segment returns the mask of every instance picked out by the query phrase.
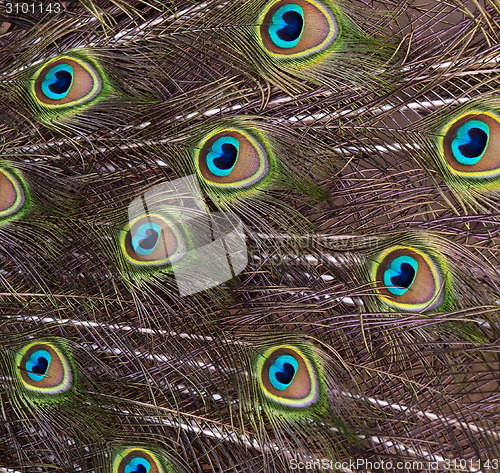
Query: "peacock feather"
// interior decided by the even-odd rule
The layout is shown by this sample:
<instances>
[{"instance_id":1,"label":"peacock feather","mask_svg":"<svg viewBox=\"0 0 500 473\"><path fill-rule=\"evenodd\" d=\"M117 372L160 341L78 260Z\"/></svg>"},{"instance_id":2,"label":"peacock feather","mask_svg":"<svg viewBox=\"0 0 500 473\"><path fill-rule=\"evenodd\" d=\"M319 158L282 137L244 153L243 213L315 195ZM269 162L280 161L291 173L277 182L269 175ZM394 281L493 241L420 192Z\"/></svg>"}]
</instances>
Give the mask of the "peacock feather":
<instances>
[{"instance_id":1,"label":"peacock feather","mask_svg":"<svg viewBox=\"0 0 500 473\"><path fill-rule=\"evenodd\" d=\"M341 472L492 472L500 469L500 265L500 72L500 8L496 0L401 1L387 0L74 0L0 3L0 356L0 473L75 472L159 473L336 471Z\"/></svg>"}]
</instances>

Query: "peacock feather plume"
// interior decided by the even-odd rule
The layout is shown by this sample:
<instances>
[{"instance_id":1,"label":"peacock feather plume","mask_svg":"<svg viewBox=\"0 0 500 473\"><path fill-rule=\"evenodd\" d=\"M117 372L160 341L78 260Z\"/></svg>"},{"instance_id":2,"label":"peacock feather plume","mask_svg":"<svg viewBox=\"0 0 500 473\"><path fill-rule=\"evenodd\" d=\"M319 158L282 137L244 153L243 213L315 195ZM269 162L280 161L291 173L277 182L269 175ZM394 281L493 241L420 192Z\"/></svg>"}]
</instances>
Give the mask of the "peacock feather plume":
<instances>
[{"instance_id":1,"label":"peacock feather plume","mask_svg":"<svg viewBox=\"0 0 500 473\"><path fill-rule=\"evenodd\" d=\"M341 0L44 0L37 2L0 1L0 473L126 473L288 473L293 471L382 472L492 472L500 469L500 72L500 8L497 1Z\"/></svg>"}]
</instances>

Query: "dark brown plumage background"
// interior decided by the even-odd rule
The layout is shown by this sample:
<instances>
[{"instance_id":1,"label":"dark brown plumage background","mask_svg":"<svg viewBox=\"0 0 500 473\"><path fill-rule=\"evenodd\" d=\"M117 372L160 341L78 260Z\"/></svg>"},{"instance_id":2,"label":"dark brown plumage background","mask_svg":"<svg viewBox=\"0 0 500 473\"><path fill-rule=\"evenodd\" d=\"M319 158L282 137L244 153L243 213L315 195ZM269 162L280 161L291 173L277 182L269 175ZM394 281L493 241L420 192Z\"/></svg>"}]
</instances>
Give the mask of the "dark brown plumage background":
<instances>
[{"instance_id":1,"label":"dark brown plumage background","mask_svg":"<svg viewBox=\"0 0 500 473\"><path fill-rule=\"evenodd\" d=\"M149 0L81 0L61 3L61 14L7 14L7 2L0 1L0 168L18 170L31 194L24 214L17 219L0 221L0 472L111 472L114 455L124 447L147 448L166 460L174 472L293 472L293 462L334 461L340 471L451 472L494 472L500 458L499 316L499 183L486 190L458 180L442 169L436 142L448 120L471 109L500 113L500 3L493 1L327 1L344 14L343 42L322 63L284 62L267 57L254 34L260 12L270 3L263 0ZM121 253L117 235L126 227L130 202L156 186L197 172L192 160L204 135L222 127L254 131L278 163L251 192L220 191L200 182L208 210L232 212L242 219L249 259L245 270L223 285L181 298L169 267L138 273ZM440 285L446 302L430 310L408 311L385 304L370 277L371 264L391 245L411 245L440 259L451 282ZM76 51L91 58L102 69L108 94L102 101L66 117L38 106L29 87L34 73L49 59ZM323 395L315 408L281 410L264 398L254 360L273 345L297 346L314 357ZM23 389L16 377L16 352L33 339L59 343L74 367L78 380L63 397L37 397Z\"/></svg>"}]
</instances>

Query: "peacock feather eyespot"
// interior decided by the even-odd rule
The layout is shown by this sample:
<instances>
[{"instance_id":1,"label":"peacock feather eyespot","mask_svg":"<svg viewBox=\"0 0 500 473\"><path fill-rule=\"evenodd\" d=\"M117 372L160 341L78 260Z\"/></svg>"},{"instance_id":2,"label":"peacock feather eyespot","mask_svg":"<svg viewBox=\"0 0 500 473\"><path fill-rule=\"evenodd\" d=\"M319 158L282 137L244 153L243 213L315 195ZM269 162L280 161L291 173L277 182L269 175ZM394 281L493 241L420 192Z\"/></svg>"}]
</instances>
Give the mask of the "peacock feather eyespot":
<instances>
[{"instance_id":1,"label":"peacock feather eyespot","mask_svg":"<svg viewBox=\"0 0 500 473\"><path fill-rule=\"evenodd\" d=\"M153 214L141 216L129 222L123 230L119 232L119 241L121 249L127 260L132 264L138 266L160 266L172 263L179 260L184 254L186 250L186 242L179 228L172 222L164 216Z\"/></svg>"},{"instance_id":2,"label":"peacock feather eyespot","mask_svg":"<svg viewBox=\"0 0 500 473\"><path fill-rule=\"evenodd\" d=\"M127 448L124 448L118 451L114 458L112 470L113 473L174 473L174 469L170 465L168 461L164 459L161 455L148 449L136 447L131 447Z\"/></svg>"},{"instance_id":3,"label":"peacock feather eyespot","mask_svg":"<svg viewBox=\"0 0 500 473\"><path fill-rule=\"evenodd\" d=\"M451 173L469 179L485 179L498 178L500 174L500 117L492 113L471 110L457 117L446 126L442 134L441 146L446 166Z\"/></svg>"},{"instance_id":4,"label":"peacock feather eyespot","mask_svg":"<svg viewBox=\"0 0 500 473\"><path fill-rule=\"evenodd\" d=\"M8 170L5 168L0 167L0 225L10 221L23 215L27 208L27 202L29 196L27 186L23 179L17 171Z\"/></svg>"},{"instance_id":5,"label":"peacock feather eyespot","mask_svg":"<svg viewBox=\"0 0 500 473\"><path fill-rule=\"evenodd\" d=\"M224 128L215 131L205 137L196 148L196 166L199 177L208 185L224 189L238 189L250 187L260 182L268 175L272 165L273 154L265 143L265 139L257 132L251 133L242 129L230 128Z\"/></svg>"},{"instance_id":6,"label":"peacock feather eyespot","mask_svg":"<svg viewBox=\"0 0 500 473\"><path fill-rule=\"evenodd\" d=\"M445 297L446 287L444 274L445 270L444 263L433 258L416 248L408 246L394 246L379 254L372 265L372 279L375 283L377 292L384 303L398 310L412 311L431 310L441 306Z\"/></svg>"},{"instance_id":7,"label":"peacock feather eyespot","mask_svg":"<svg viewBox=\"0 0 500 473\"><path fill-rule=\"evenodd\" d=\"M98 65L88 58L83 59L74 55L65 55L50 60L41 67L32 77L32 93L40 107L50 109L66 109L70 110L76 107L92 103L99 98L104 87L103 74Z\"/></svg>"},{"instance_id":8,"label":"peacock feather eyespot","mask_svg":"<svg viewBox=\"0 0 500 473\"><path fill-rule=\"evenodd\" d=\"M259 356L257 362L257 372L259 376L259 385L264 395L271 403L287 408L301 408L311 406L318 401L320 394L320 386L318 380L318 370L315 362L298 348L287 345L271 347Z\"/></svg>"},{"instance_id":9,"label":"peacock feather eyespot","mask_svg":"<svg viewBox=\"0 0 500 473\"><path fill-rule=\"evenodd\" d=\"M306 58L325 50L339 37L340 27L336 17L336 10L331 6L312 0L279 0L270 3L262 13L258 21L257 34L262 45L269 54L275 57L289 59Z\"/></svg>"},{"instance_id":10,"label":"peacock feather eyespot","mask_svg":"<svg viewBox=\"0 0 500 473\"><path fill-rule=\"evenodd\" d=\"M15 362L18 374L23 387L29 391L39 394L54 395L63 393L71 388L74 384L75 378L74 371L71 366L69 355L63 347L53 342L45 341L38 341L27 344L16 352Z\"/></svg>"}]
</instances>

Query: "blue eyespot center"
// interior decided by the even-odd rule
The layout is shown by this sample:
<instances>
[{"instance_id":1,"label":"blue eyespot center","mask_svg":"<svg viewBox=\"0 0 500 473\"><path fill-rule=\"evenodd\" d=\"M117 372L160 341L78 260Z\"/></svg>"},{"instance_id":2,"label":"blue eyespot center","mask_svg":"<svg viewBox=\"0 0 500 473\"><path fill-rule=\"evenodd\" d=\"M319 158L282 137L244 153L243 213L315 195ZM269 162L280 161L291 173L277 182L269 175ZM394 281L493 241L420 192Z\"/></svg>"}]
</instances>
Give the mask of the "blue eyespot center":
<instances>
[{"instance_id":1,"label":"blue eyespot center","mask_svg":"<svg viewBox=\"0 0 500 473\"><path fill-rule=\"evenodd\" d=\"M486 150L489 139L489 127L485 122L477 120L470 120L461 126L457 131L456 136L451 145L453 155L458 162L465 165L474 165L478 163Z\"/></svg>"},{"instance_id":2,"label":"blue eyespot center","mask_svg":"<svg viewBox=\"0 0 500 473\"><path fill-rule=\"evenodd\" d=\"M74 72L72 66L65 64L58 64L50 69L46 74L44 80L41 85L42 91L49 99L56 100L64 99L68 93L73 82Z\"/></svg>"},{"instance_id":3,"label":"blue eyespot center","mask_svg":"<svg viewBox=\"0 0 500 473\"><path fill-rule=\"evenodd\" d=\"M292 383L298 368L298 363L296 359L289 355L280 355L269 368L269 373L270 381L273 387L281 391L285 390Z\"/></svg>"},{"instance_id":4,"label":"blue eyespot center","mask_svg":"<svg viewBox=\"0 0 500 473\"><path fill-rule=\"evenodd\" d=\"M59 71L55 73L56 81L49 84L49 88L53 93L61 95L67 93L72 82L72 76L69 72L65 71Z\"/></svg>"},{"instance_id":5,"label":"blue eyespot center","mask_svg":"<svg viewBox=\"0 0 500 473\"><path fill-rule=\"evenodd\" d=\"M148 222L143 224L138 227L136 232L133 236L131 240L131 244L134 251L141 256L145 256L149 255L153 252L157 245L160 239L161 231L161 227L156 223L152 222Z\"/></svg>"},{"instance_id":6,"label":"blue eyespot center","mask_svg":"<svg viewBox=\"0 0 500 473\"><path fill-rule=\"evenodd\" d=\"M221 146L222 151L222 155L219 157L214 159L214 164L218 169L223 170L231 169L234 165L236 161L237 153L237 148L233 145L228 143Z\"/></svg>"},{"instance_id":7,"label":"blue eyespot center","mask_svg":"<svg viewBox=\"0 0 500 473\"><path fill-rule=\"evenodd\" d=\"M211 151L207 155L206 161L209 171L213 174L221 177L229 175L236 164L238 158L239 148L239 141L235 138L231 136L225 136L216 140L211 147Z\"/></svg>"},{"instance_id":8,"label":"blue eyespot center","mask_svg":"<svg viewBox=\"0 0 500 473\"><path fill-rule=\"evenodd\" d=\"M414 258L402 255L393 260L389 268L384 273L384 285L387 287L388 291L395 295L402 295L408 291L414 282L418 268L418 263Z\"/></svg>"},{"instance_id":9,"label":"blue eyespot center","mask_svg":"<svg viewBox=\"0 0 500 473\"><path fill-rule=\"evenodd\" d=\"M285 26L277 31L278 37L284 41L290 42L297 40L300 36L302 31L303 25L303 19L301 15L297 12L293 11L288 11L282 15L282 18L286 26Z\"/></svg>"},{"instance_id":10,"label":"blue eyespot center","mask_svg":"<svg viewBox=\"0 0 500 473\"><path fill-rule=\"evenodd\" d=\"M29 377L34 381L41 381L46 373L50 365L51 360L51 356L49 352L45 350L38 350L34 352L26 363L26 370Z\"/></svg>"},{"instance_id":11,"label":"blue eyespot center","mask_svg":"<svg viewBox=\"0 0 500 473\"><path fill-rule=\"evenodd\" d=\"M149 462L145 459L140 457L135 457L125 466L124 473L148 473L150 470L151 466Z\"/></svg>"},{"instance_id":12,"label":"blue eyespot center","mask_svg":"<svg viewBox=\"0 0 500 473\"><path fill-rule=\"evenodd\" d=\"M269 27L269 35L275 45L281 48L294 48L298 43L302 34L304 26L304 17L302 8L298 5L293 4L289 4L281 7L276 11L272 18L272 23Z\"/></svg>"}]
</instances>

